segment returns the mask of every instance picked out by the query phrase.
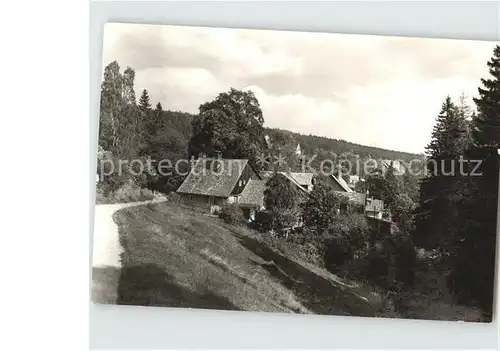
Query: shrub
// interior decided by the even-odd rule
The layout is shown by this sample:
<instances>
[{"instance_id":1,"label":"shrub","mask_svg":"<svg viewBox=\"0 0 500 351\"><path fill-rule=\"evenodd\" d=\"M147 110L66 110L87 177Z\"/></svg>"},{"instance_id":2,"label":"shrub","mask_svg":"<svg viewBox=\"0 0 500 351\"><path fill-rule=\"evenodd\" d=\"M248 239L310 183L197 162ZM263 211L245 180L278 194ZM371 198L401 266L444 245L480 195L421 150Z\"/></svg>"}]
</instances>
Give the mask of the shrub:
<instances>
[{"instance_id":1,"label":"shrub","mask_svg":"<svg viewBox=\"0 0 500 351\"><path fill-rule=\"evenodd\" d=\"M337 218L338 211L342 206L347 205L347 201L345 197L337 195L330 187L322 183L318 183L311 192L307 201L302 204L302 210L305 224L307 227L314 228L321 231L327 229Z\"/></svg>"},{"instance_id":2,"label":"shrub","mask_svg":"<svg viewBox=\"0 0 500 351\"><path fill-rule=\"evenodd\" d=\"M325 240L325 244L324 265L329 271L333 273L337 273L340 266L344 264L345 262L350 261L353 257L352 251L349 246L347 242L346 237L341 235L331 236Z\"/></svg>"},{"instance_id":3,"label":"shrub","mask_svg":"<svg viewBox=\"0 0 500 351\"><path fill-rule=\"evenodd\" d=\"M261 232L267 232L271 230L272 228L272 217L270 212L268 211L257 211L255 215L255 218L251 225L252 228Z\"/></svg>"},{"instance_id":4,"label":"shrub","mask_svg":"<svg viewBox=\"0 0 500 351\"><path fill-rule=\"evenodd\" d=\"M336 221L331 224L330 225L327 230L327 236L336 242L340 238L342 238L342 244L345 245L352 256L361 257L365 255L368 249L370 229L365 217L360 214L348 214L344 215L338 216Z\"/></svg>"},{"instance_id":5,"label":"shrub","mask_svg":"<svg viewBox=\"0 0 500 351\"><path fill-rule=\"evenodd\" d=\"M154 193L148 189L143 189L133 182L134 181L130 179L126 181L120 186L115 189L109 186L109 184L98 184L96 194L96 203L101 204L108 203L120 203L135 202L151 200L155 198Z\"/></svg>"},{"instance_id":6,"label":"shrub","mask_svg":"<svg viewBox=\"0 0 500 351\"><path fill-rule=\"evenodd\" d=\"M245 223L245 220L243 212L240 207L236 204L227 204L222 207L219 213L219 218L220 218L226 223L236 225Z\"/></svg>"},{"instance_id":7,"label":"shrub","mask_svg":"<svg viewBox=\"0 0 500 351\"><path fill-rule=\"evenodd\" d=\"M389 254L382 248L373 248L368 254L367 258L368 262L366 275L369 281L383 288L388 288L393 280L391 276L391 264Z\"/></svg>"},{"instance_id":8,"label":"shrub","mask_svg":"<svg viewBox=\"0 0 500 351\"><path fill-rule=\"evenodd\" d=\"M413 286L414 282L415 271L417 260L417 253L414 244L409 236L402 236L397 238L396 237L395 248L395 258L394 262L395 266L395 279L409 286Z\"/></svg>"}]
</instances>

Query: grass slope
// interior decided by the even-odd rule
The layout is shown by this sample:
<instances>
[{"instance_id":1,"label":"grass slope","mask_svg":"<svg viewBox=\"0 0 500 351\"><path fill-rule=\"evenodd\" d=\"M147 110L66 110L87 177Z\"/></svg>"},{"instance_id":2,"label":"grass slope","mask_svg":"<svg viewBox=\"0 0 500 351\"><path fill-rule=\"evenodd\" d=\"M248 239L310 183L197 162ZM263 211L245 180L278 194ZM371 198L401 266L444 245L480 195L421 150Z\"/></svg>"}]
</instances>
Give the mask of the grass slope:
<instances>
[{"instance_id":1,"label":"grass slope","mask_svg":"<svg viewBox=\"0 0 500 351\"><path fill-rule=\"evenodd\" d=\"M122 256L122 269L119 279L117 304L203 308L213 309L365 316L375 316L375 309L363 298L329 272L288 257L272 249L258 239L258 234L246 229L229 226L216 219L166 203L157 203L123 209L115 213L114 218L119 226L121 244L124 249Z\"/></svg>"}]
</instances>

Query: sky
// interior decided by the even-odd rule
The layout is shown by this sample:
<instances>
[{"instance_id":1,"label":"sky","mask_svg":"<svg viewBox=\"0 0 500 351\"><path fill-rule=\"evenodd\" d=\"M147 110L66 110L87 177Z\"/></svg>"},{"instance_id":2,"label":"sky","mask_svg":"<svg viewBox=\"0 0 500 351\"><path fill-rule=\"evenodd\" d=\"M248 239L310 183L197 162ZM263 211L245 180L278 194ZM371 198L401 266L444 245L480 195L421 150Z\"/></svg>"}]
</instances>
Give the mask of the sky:
<instances>
[{"instance_id":1,"label":"sky","mask_svg":"<svg viewBox=\"0 0 500 351\"><path fill-rule=\"evenodd\" d=\"M160 101L164 109L196 113L200 104L212 100L220 93L233 88L253 91L260 104L265 122L265 126L349 141L360 144L394 150L421 153L430 140L431 132L442 103L448 94L456 102L463 92L471 104L482 78L488 77L487 61L491 58L496 43L476 41L297 32L110 23L105 28L103 51L103 67L116 59L123 71L128 66L136 71L135 88L138 97L144 88L150 93L152 105Z\"/></svg>"}]
</instances>

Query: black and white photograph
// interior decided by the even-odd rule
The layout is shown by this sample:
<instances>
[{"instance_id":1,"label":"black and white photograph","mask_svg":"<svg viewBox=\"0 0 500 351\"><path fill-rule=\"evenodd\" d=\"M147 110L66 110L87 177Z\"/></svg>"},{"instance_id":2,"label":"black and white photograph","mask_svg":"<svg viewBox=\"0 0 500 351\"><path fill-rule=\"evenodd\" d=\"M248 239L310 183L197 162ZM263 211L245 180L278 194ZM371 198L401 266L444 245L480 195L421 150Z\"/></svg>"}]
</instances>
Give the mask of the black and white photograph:
<instances>
[{"instance_id":1,"label":"black and white photograph","mask_svg":"<svg viewBox=\"0 0 500 351\"><path fill-rule=\"evenodd\" d=\"M500 149L500 47L498 42L446 39L121 23L107 23L104 30L100 99L92 261L92 302L102 304L299 314L473 322L490 323L493 318L495 288Z\"/></svg>"}]
</instances>

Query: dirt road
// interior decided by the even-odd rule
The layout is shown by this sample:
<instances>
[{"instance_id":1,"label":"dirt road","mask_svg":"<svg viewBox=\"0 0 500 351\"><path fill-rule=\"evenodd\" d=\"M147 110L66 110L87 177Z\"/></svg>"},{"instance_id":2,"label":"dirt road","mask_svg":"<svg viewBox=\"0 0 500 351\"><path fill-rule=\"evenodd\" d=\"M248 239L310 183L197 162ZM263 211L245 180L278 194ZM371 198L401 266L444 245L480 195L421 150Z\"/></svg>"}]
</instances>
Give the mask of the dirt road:
<instances>
[{"instance_id":1,"label":"dirt road","mask_svg":"<svg viewBox=\"0 0 500 351\"><path fill-rule=\"evenodd\" d=\"M151 201L128 203L95 205L94 232L92 262L92 301L98 303L116 303L117 291L121 265L120 260L120 254L122 250L119 240L118 227L113 218L113 214L117 211L123 208L142 205L152 202L157 202L166 201L163 199L156 199Z\"/></svg>"}]
</instances>

